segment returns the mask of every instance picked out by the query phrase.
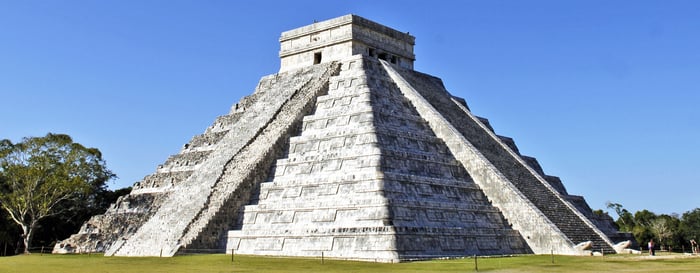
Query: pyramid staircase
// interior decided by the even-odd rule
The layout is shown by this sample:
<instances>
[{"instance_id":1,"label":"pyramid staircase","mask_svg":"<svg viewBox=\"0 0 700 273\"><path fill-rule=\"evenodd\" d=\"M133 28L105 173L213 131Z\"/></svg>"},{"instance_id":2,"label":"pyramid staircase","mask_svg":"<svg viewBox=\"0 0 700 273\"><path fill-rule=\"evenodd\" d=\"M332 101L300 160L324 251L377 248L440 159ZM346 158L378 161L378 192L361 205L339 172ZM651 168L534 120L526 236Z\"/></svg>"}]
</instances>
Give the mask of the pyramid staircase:
<instances>
[{"instance_id":1,"label":"pyramid staircase","mask_svg":"<svg viewBox=\"0 0 700 273\"><path fill-rule=\"evenodd\" d=\"M328 77L334 73L336 64L324 65L276 75L262 80L249 107L234 119L231 128L209 153L205 161L198 165L198 169L184 181L170 191L156 212L131 236L112 245L104 254L119 256L172 256L182 248L209 249L221 249L223 245L223 235L226 229L234 223L236 214L228 206L246 202L255 183L265 178L270 163L265 161L277 157L275 153L280 151L290 132L295 129L295 119L300 119L313 103L313 99L323 90Z\"/></svg>"}]
</instances>

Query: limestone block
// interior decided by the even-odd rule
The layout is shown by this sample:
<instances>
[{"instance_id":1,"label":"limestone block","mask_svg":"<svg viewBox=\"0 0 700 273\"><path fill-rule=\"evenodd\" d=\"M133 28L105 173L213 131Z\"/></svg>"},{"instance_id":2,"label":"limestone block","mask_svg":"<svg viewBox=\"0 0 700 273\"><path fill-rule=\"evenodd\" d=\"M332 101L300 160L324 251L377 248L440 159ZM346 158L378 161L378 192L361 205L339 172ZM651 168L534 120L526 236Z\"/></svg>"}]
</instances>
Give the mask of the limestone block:
<instances>
[{"instance_id":1,"label":"limestone block","mask_svg":"<svg viewBox=\"0 0 700 273\"><path fill-rule=\"evenodd\" d=\"M284 238L257 238L254 243L253 245L255 250L264 250L262 251L269 250L282 250L284 241Z\"/></svg>"},{"instance_id":2,"label":"limestone block","mask_svg":"<svg viewBox=\"0 0 700 273\"><path fill-rule=\"evenodd\" d=\"M318 237L314 236L314 237L287 238L285 238L284 245L284 251L292 252L297 251L310 251L314 252L323 251L328 251L332 250L333 244L333 237L329 236Z\"/></svg>"}]
</instances>

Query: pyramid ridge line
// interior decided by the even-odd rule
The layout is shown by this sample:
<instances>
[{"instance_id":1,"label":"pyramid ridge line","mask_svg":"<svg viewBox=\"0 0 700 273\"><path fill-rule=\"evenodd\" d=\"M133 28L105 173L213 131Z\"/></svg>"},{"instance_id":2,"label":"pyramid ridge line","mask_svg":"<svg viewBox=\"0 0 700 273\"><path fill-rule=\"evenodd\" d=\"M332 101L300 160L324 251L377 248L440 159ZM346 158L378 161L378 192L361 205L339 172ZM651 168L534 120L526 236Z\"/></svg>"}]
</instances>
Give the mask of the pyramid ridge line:
<instances>
[{"instance_id":1,"label":"pyramid ridge line","mask_svg":"<svg viewBox=\"0 0 700 273\"><path fill-rule=\"evenodd\" d=\"M506 150L524 167L547 189L553 194L559 198L563 204L567 206L571 212L577 216L581 220L594 232L610 247L614 245L605 234L597 228L597 226L577 209L557 190L541 175L530 166L519 154L515 152L490 130L483 130L489 134L492 135L493 139L499 143ZM470 112L462 105L454 101L466 114L470 115ZM486 129L488 128L477 119L472 119L483 128Z\"/></svg>"},{"instance_id":2,"label":"pyramid ridge line","mask_svg":"<svg viewBox=\"0 0 700 273\"><path fill-rule=\"evenodd\" d=\"M452 153L459 158L459 154L467 152L472 153L475 158L484 163L488 161L473 145L466 140L456 128L452 125L424 98L396 71L389 65L382 61L382 64L390 75L395 81L401 91L414 103L414 107L419 111L425 111L420 115L427 119L434 118L439 125L428 122L436 133L444 131L444 134L454 136L456 142L445 141L448 147L453 146L451 149L467 149L454 151ZM494 166L490 165L483 165L490 175L484 177L491 183L498 183L494 181L500 181L501 189L508 189L511 196L517 196L520 203L528 206L530 213L535 214L537 217L533 219L540 222L539 229L528 229L534 235L543 232L542 226L553 230L548 234L554 243L554 235L559 236L555 239L566 243L560 244L569 248L560 248L557 252L569 253L574 252L573 248L573 244L568 237L563 234L556 225L552 222L518 189ZM527 230L525 226L519 226L528 223L517 222L513 222L517 217L509 217L505 214L510 212L510 208L502 206L513 206L514 204L499 201L500 209L504 214L505 218L515 226L519 231ZM527 235L530 247L536 253L544 253L549 250L554 245L537 245L539 242L531 240L529 235ZM464 161L463 165L468 166ZM475 182L480 183L475 178ZM487 188L482 186L482 190Z\"/></svg>"}]
</instances>

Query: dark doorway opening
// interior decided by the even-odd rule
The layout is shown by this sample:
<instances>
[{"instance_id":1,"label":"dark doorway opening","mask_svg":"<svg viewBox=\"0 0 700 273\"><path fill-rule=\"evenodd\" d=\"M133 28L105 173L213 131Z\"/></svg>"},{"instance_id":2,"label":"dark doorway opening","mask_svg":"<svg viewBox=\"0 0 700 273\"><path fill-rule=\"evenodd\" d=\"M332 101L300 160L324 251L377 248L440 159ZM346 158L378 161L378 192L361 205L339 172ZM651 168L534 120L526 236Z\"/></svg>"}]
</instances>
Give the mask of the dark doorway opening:
<instances>
[{"instance_id":1,"label":"dark doorway opening","mask_svg":"<svg viewBox=\"0 0 700 273\"><path fill-rule=\"evenodd\" d=\"M313 64L317 64L321 63L322 59L322 53L320 52L316 52L318 53L314 53L314 60Z\"/></svg>"}]
</instances>

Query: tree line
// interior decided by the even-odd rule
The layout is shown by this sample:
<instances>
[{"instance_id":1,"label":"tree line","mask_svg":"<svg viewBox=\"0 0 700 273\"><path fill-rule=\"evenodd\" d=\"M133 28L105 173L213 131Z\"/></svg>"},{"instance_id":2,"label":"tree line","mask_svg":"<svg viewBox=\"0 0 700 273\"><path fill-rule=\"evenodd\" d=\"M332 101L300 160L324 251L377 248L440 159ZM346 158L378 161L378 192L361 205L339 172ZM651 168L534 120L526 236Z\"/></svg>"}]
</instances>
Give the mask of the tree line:
<instances>
[{"instance_id":1,"label":"tree line","mask_svg":"<svg viewBox=\"0 0 700 273\"><path fill-rule=\"evenodd\" d=\"M624 208L621 204L609 202L606 208L614 210L618 217L615 222L620 232L630 232L634 237L638 244L646 249L646 243L653 239L655 243L661 250L674 251L678 252L682 251L691 252L691 240L696 241L700 238L700 207L686 212L681 215L677 214L656 214L646 209L639 211L633 213Z\"/></svg>"}]
</instances>

